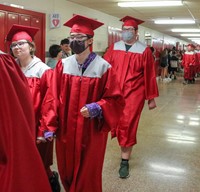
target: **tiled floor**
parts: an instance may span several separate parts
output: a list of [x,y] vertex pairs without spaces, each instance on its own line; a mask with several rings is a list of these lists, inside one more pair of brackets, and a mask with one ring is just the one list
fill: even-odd
[[108,141],[103,173],[103,192],[200,192],[200,78],[195,84],[187,85],[183,85],[181,76],[179,79],[167,84],[165,83],[158,82],[159,87],[160,97],[156,99],[157,107],[154,111],[149,111],[146,105],[143,111],[138,131],[138,144],[134,147],[130,163],[130,177],[125,180],[118,178],[118,171],[120,160],[120,150],[116,139]]

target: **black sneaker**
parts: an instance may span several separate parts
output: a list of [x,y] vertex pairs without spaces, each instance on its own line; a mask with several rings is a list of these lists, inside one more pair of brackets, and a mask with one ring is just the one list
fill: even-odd
[[195,79],[194,77],[191,81],[192,85],[193,84],[195,83]]
[[59,181],[59,176],[57,172],[55,171],[53,171],[53,175],[50,179],[49,177],[49,181],[51,186],[52,192],[60,192],[61,191],[61,187]]
[[119,172],[119,177],[123,179],[125,179],[129,177],[130,176],[129,173],[129,165],[128,161],[121,161]]

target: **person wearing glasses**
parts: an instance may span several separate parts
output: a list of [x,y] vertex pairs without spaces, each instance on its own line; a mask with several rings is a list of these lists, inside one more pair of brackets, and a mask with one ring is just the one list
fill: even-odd
[[35,144],[35,128],[34,113],[31,95],[28,88],[26,79],[13,57],[0,51],[0,61],[1,65],[0,70],[0,88],[1,92],[0,97],[0,104],[1,108],[0,113],[0,178],[1,184],[0,191],[3,192],[26,191],[31,192],[40,191],[51,192],[50,185],[38,151]]
[[101,22],[80,15],[76,15],[70,19],[64,25],[71,28],[70,35],[70,47],[75,54],[59,61],[54,70],[52,83],[46,96],[43,108],[45,113],[47,108],[53,109],[42,116],[42,126],[51,133],[56,133],[56,149],[58,168],[62,183],[66,191],[80,192],[102,192],[102,170],[107,140],[109,130],[113,134],[117,126],[117,121],[122,113],[124,102],[123,97],[119,88],[114,71],[110,64],[103,59],[102,57],[91,51],[93,42],[94,30],[103,25]]
[[57,192],[60,191],[60,187],[58,179],[58,173],[51,171],[50,167],[53,163],[53,142],[49,142],[45,138],[44,132],[39,129],[40,122],[39,122],[41,114],[40,112],[43,99],[49,86],[52,73],[51,69],[37,57],[35,55],[36,48],[33,39],[39,29],[34,27],[19,25],[14,24],[11,28],[7,35],[7,41],[10,42],[10,49],[17,62],[28,81],[29,88],[32,96],[34,109],[35,113],[35,118],[37,141],[37,147],[41,156],[48,177],[52,188],[53,192]]
[[133,146],[137,143],[136,137],[138,126],[139,121],[142,110],[144,106],[145,100],[148,100],[148,106],[150,110],[155,108],[156,104],[154,98],[158,96],[158,90],[156,80],[156,76],[154,67],[154,61],[152,53],[149,47],[145,45],[138,40],[138,25],[144,22],[140,20],[129,16],[127,16],[119,20],[123,22],[122,27],[122,40],[111,45],[105,54],[104,57],[116,70],[118,80],[120,80],[120,87],[123,93],[125,101],[125,107],[117,131],[117,137],[119,144],[121,148],[121,161],[119,171],[119,177],[123,179],[129,177],[129,159],[130,159]]

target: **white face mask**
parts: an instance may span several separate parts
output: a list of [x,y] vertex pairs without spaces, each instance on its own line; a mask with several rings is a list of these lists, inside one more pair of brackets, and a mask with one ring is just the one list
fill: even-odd
[[122,33],[122,37],[123,41],[129,41],[134,38],[134,34],[130,31],[123,31]]

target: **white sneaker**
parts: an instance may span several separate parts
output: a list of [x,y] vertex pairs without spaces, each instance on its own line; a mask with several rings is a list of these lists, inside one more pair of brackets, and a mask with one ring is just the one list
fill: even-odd
[[170,83],[172,80],[172,79],[168,77],[167,79]]
[[169,82],[168,78],[164,78],[163,81],[165,83],[169,83]]

